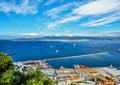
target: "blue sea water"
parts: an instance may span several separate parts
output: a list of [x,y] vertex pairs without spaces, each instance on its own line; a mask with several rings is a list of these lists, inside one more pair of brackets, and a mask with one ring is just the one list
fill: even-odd
[[[12,58],[15,62],[20,61],[33,60],[44,59],[58,57],[76,56],[79,55],[89,54],[93,53],[92,54],[100,52],[108,52],[108,54],[103,55],[87,56],[76,58],[65,59],[52,61],[49,61],[47,62],[55,68],[59,68],[61,66],[72,68],[73,66],[73,64],[86,64],[90,67],[99,67],[110,66],[111,64],[116,67],[120,67],[120,52],[116,49],[119,49],[120,47],[120,41],[91,41],[73,42],[69,42],[51,41],[20,41],[4,40],[0,40],[0,50],[1,52],[10,53],[14,53],[16,54],[12,55]],[[56,51],[58,48],[59,52],[57,54]],[[73,46],[73,44],[76,44],[76,46]]]

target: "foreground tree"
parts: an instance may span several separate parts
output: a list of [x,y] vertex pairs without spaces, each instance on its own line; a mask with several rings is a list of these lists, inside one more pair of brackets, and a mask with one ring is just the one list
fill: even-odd
[[45,78],[42,72],[37,69],[36,71],[32,72],[27,72],[27,74],[23,74],[17,71],[14,71],[14,67],[12,59],[8,56],[3,53],[0,53],[0,85],[53,85],[53,81],[51,79],[47,78]]
[[12,59],[8,56],[1,52],[0,53],[0,73],[4,72],[10,69],[13,70],[14,68]]
[[26,75],[26,85],[53,85],[53,81],[49,78],[45,78],[42,72],[37,69],[33,72],[28,72]]
[[22,85],[22,83],[26,82],[24,81],[25,77],[24,74],[19,73],[21,72],[15,71],[14,72],[14,67],[13,62],[11,58],[11,57],[8,56],[1,52],[0,53],[0,85]]

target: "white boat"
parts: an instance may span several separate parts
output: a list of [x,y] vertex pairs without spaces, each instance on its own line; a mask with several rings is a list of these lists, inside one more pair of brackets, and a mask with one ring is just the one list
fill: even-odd
[[74,48],[76,45],[77,44],[73,44]]
[[52,46],[51,44],[50,48],[54,48],[56,46]]
[[60,51],[57,49],[56,52],[57,53]]
[[50,48],[53,48],[53,46],[50,46]]

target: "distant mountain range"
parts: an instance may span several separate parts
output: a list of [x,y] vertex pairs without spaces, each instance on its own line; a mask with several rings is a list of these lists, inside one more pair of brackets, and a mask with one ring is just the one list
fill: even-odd
[[27,40],[32,41],[84,41],[97,40],[108,40],[113,41],[111,40],[116,41],[120,41],[120,37],[118,36],[44,36],[42,37],[27,38],[17,38],[13,40],[15,40],[26,41],[24,40],[29,41]]
[[107,33],[93,33],[85,34],[81,35],[83,34],[79,35],[50,35],[46,36],[35,33],[20,34],[0,34],[0,39],[5,39],[20,40],[25,40],[23,41],[28,40],[30,41],[30,40],[34,41],[32,40],[37,41],[82,41],[97,40],[111,40],[118,41],[119,40],[120,42],[120,32],[111,32]]

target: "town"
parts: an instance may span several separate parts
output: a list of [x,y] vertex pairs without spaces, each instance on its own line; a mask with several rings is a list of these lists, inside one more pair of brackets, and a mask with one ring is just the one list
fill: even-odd
[[28,71],[36,71],[34,70],[38,69],[47,77],[51,78],[54,82],[55,85],[120,85],[120,70],[119,70],[111,65],[107,67],[98,67],[90,68],[92,67],[87,67],[87,65],[73,65],[73,68],[67,68],[62,66],[58,69],[56,69],[51,66],[44,60],[32,60],[30,61],[18,62],[14,62],[15,70],[16,71],[18,71],[24,74]]

